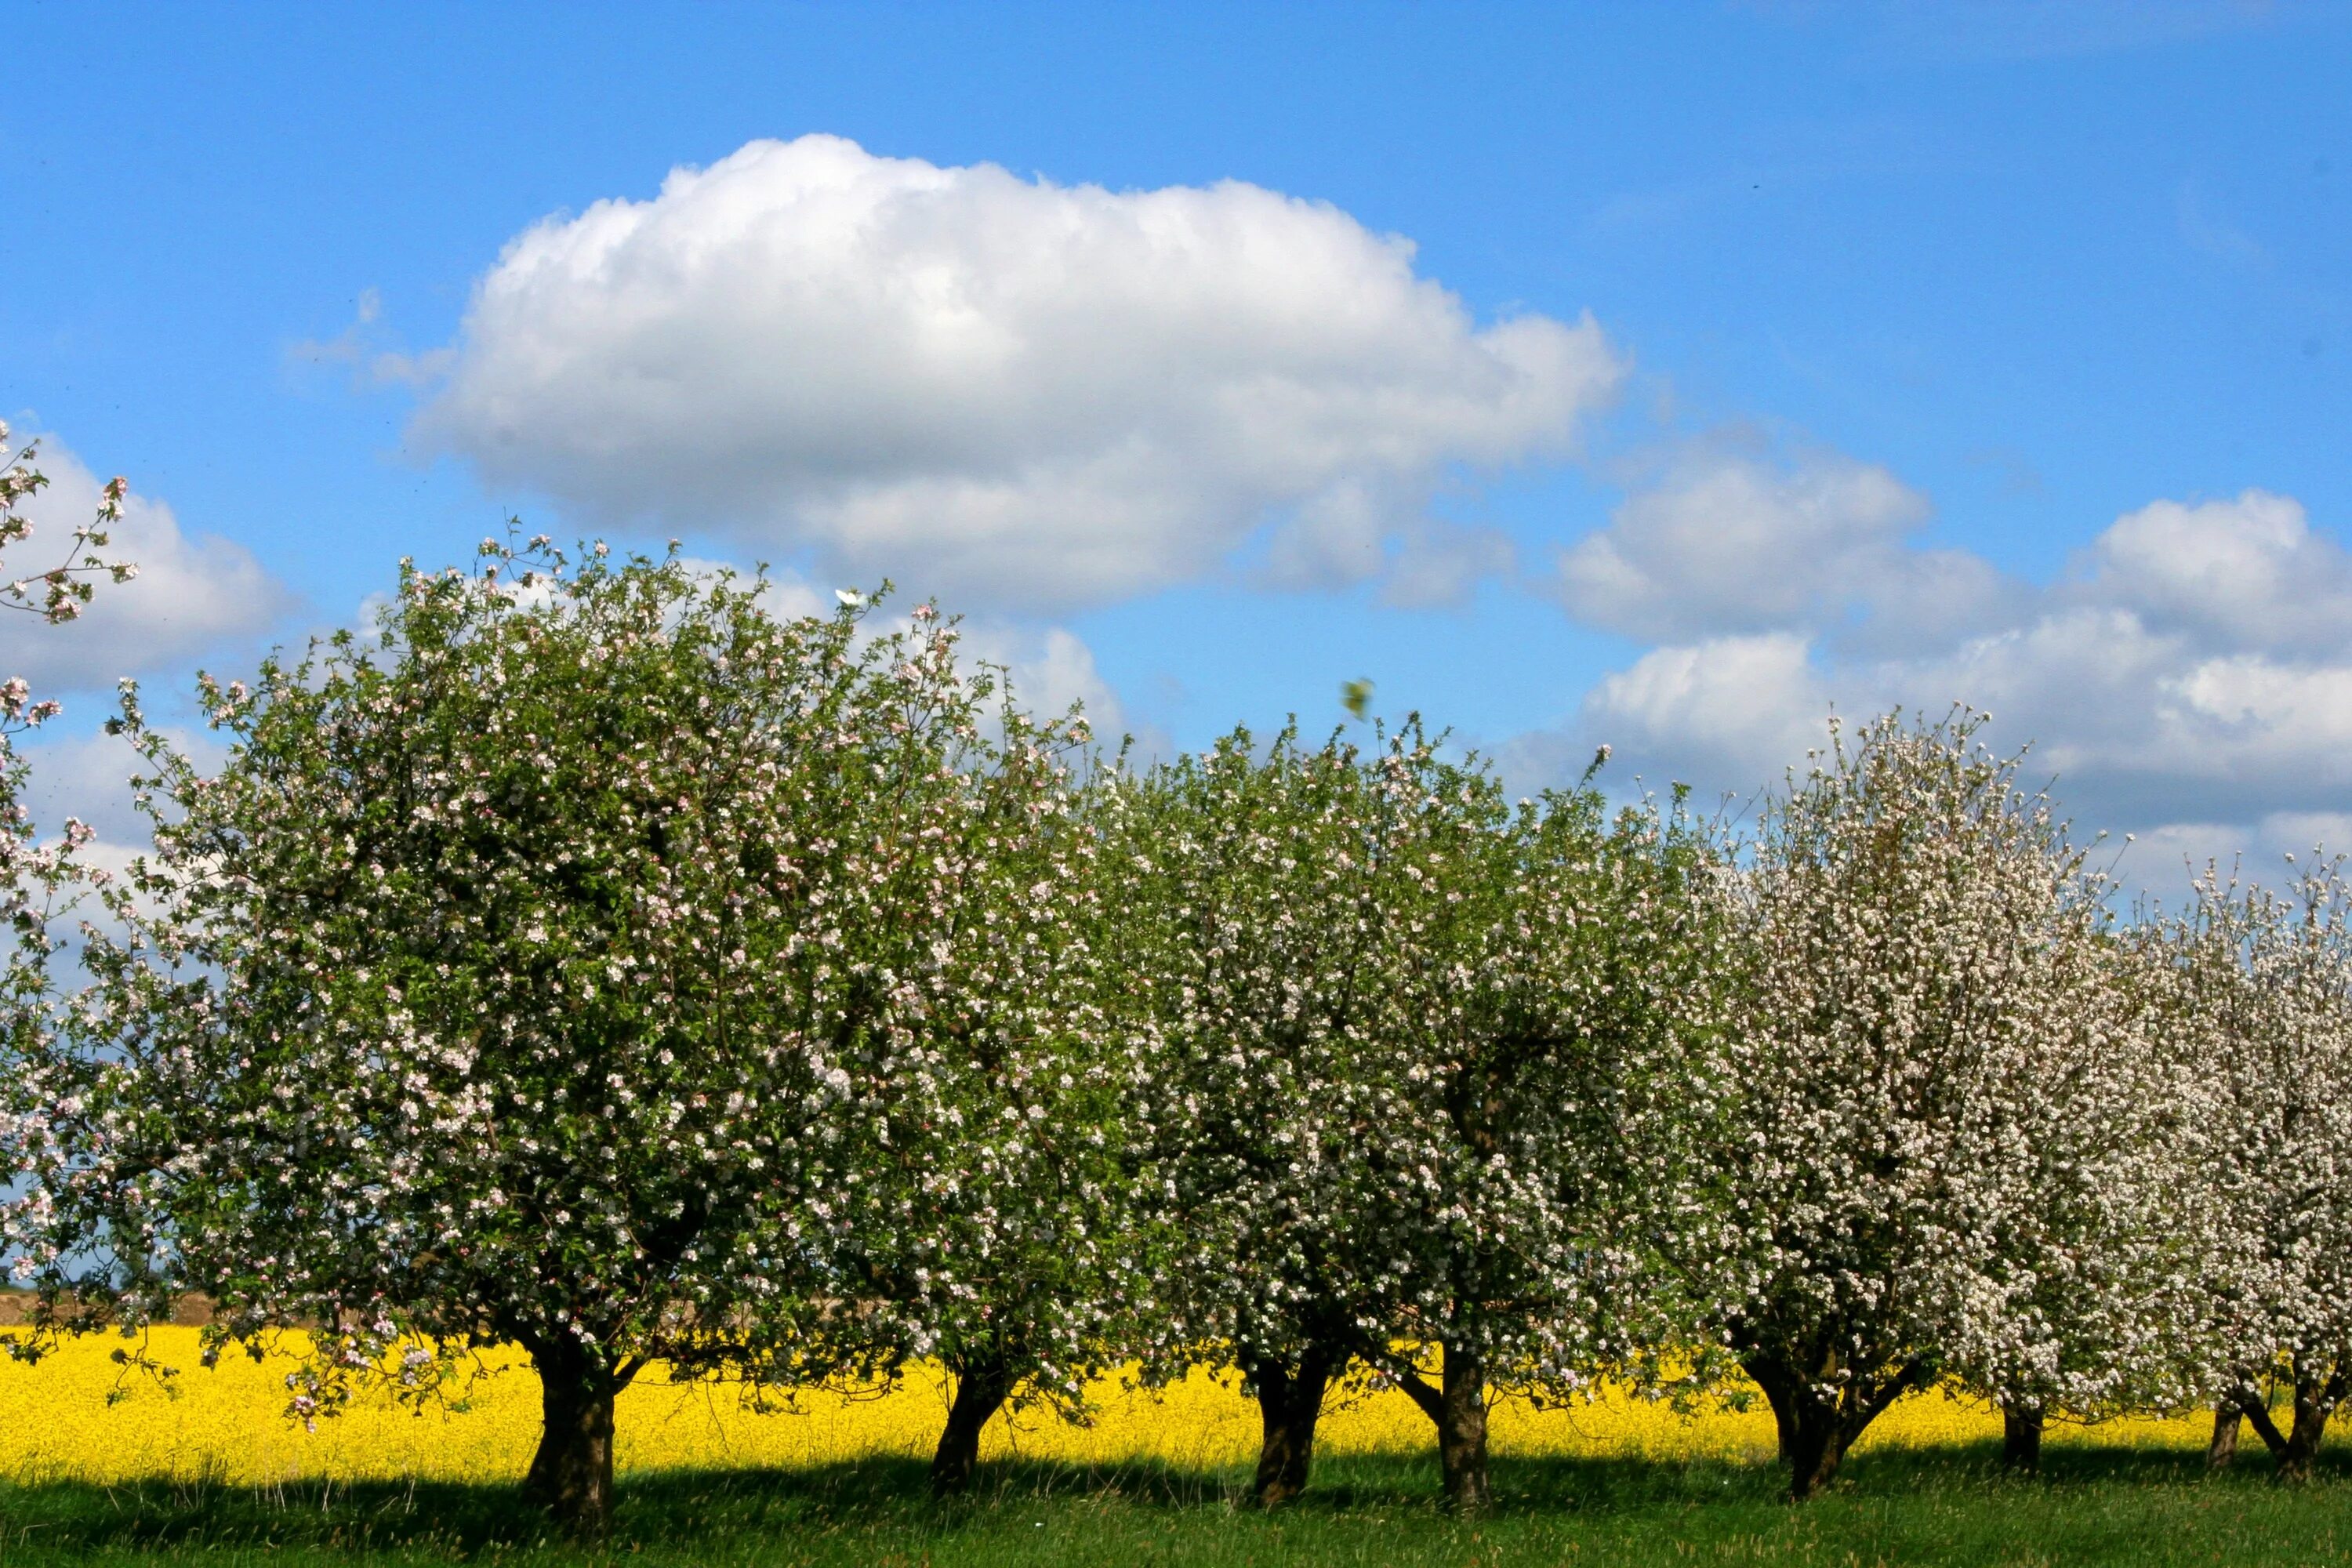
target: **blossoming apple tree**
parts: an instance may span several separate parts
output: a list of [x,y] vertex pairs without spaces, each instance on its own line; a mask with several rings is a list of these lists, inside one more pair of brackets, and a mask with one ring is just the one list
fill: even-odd
[[[2168,1025],[2191,1043],[2195,1066],[2190,1103],[2206,1135],[2198,1143],[2195,1191],[2204,1201],[2202,1372],[2219,1394],[2215,1458],[2229,1458],[2242,1423],[2252,1426],[2276,1458],[2282,1479],[2303,1479],[2352,1383],[2352,893],[2340,861],[2315,857],[2282,893],[2209,872],[2199,882],[2193,905],[2154,931],[2169,958]],[[2282,1394],[2290,1410],[2284,1430],[2273,1407]]]
[[[1714,1196],[1687,1209],[1695,1223],[1664,1224],[1685,1283],[1775,1412],[1794,1498],[1806,1499],[1832,1480],[1849,1445],[1899,1395],[1958,1373],[2023,1397],[2065,1402],[2096,1394],[2108,1370],[2049,1321],[2100,1300],[2080,1277],[2048,1293],[2039,1273],[2115,1217],[2091,1170],[2049,1190],[2076,1146],[2050,1116],[2112,1093],[2130,1097],[2128,1020],[2102,969],[2105,894],[2042,796],[2019,783],[2017,760],[1994,757],[1976,740],[1982,720],[1964,712],[1923,725],[1894,713],[1834,740],[1809,773],[1768,805],[1751,855],[1724,883],[1739,961],[1724,994],[1717,1055],[1696,1069],[1693,1172]],[[2097,1157],[2127,1162],[2129,1137]]]
[[379,1379],[422,1401],[445,1394],[476,1346],[520,1342],[541,1376],[545,1425],[527,1487],[569,1525],[594,1532],[610,1516],[614,1396],[646,1366],[772,1378],[798,1343],[820,1359],[847,1292],[834,1264],[849,1252],[894,1091],[938,1005],[971,965],[997,963],[990,925],[935,888],[932,847],[960,840],[973,803],[957,758],[981,733],[975,696],[936,620],[877,636],[855,595],[831,618],[773,618],[756,583],[696,576],[676,560],[567,560],[541,539],[521,550],[488,543],[478,571],[404,571],[375,638],[340,635],[301,659],[266,662],[255,685],[203,683],[212,720],[233,742],[221,771],[203,774],[126,700],[121,725],[143,752],[155,849],[112,900],[121,930],[86,932],[92,986],[55,1037],[14,1041],[7,1234],[41,1289],[50,1327],[153,1319],[180,1289],[217,1300],[207,1354],[310,1325],[290,1407],[315,1420]]
[[[79,857],[93,837],[87,824],[68,816],[58,839],[46,843],[23,800],[30,765],[15,742],[60,713],[58,700],[35,698],[26,679],[13,676],[0,682],[0,918],[7,921],[10,945],[0,972],[0,1033],[11,1052],[47,1050],[55,1041],[60,1006],[53,964],[64,943],[58,931],[104,874],[87,868]],[[95,514],[73,531],[58,566],[0,583],[0,608],[33,614],[50,626],[76,620],[100,582],[126,583],[137,575],[134,563],[102,557],[127,494],[127,482],[118,475],[103,487]],[[37,447],[14,447],[5,423],[0,422],[0,548],[11,554],[35,537],[35,525],[23,510],[49,482],[35,466]],[[8,1343],[10,1353],[20,1357],[38,1348],[20,1336]],[[0,1140],[9,1136],[11,1107],[0,1102]]]
[[2093,1422],[2137,1411],[2181,1408],[2203,1396],[2201,1238],[2207,1229],[2199,1152],[2210,1133],[2199,1116],[2201,1072],[2186,1036],[2165,1027],[2161,984],[2140,941],[2099,923],[2060,932],[2037,957],[2060,1003],[2040,1037],[2007,1058],[2013,1078],[1999,1093],[2011,1123],[2006,1138],[2027,1196],[2010,1210],[1986,1263],[2002,1307],[1952,1354],[1948,1372],[2002,1410],[2008,1466],[2037,1470],[2043,1426],[2053,1417]]

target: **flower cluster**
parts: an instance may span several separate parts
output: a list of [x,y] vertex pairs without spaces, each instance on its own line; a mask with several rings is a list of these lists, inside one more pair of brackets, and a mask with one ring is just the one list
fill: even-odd
[[[127,583],[136,577],[136,563],[106,558],[102,553],[110,542],[109,530],[118,521],[128,492],[126,480],[119,475],[106,483],[94,518],[76,528],[58,565],[34,574],[0,582],[0,607],[34,612],[52,625],[75,620],[92,597],[99,580]],[[33,537],[35,527],[20,508],[48,482],[34,466],[36,447],[12,448],[7,425],[0,421],[0,551],[11,550]],[[21,718],[21,703],[12,706],[5,716],[12,722]]]

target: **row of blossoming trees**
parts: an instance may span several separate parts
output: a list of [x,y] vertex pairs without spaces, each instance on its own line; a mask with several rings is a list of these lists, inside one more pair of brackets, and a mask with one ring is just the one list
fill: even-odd
[[2250,1421],[2290,1475],[2306,1468],[2352,1372],[2352,943],[2345,884],[2322,862],[2281,894],[2209,879],[2188,907],[2121,922],[2110,888],[1970,719],[1878,721],[1844,735],[1733,836],[1668,797],[1612,813],[1591,784],[1522,802],[1411,723],[1366,745],[1238,732],[1202,754],[1145,769],[1101,753],[1076,721],[1024,716],[958,657],[952,628],[924,606],[891,628],[854,595],[830,618],[771,614],[763,584],[531,544],[466,572],[405,572],[380,628],[201,693],[227,755],[208,773],[123,700],[154,848],[112,880],[16,831],[47,881],[21,891],[5,1025],[5,1237],[39,1306],[15,1352],[159,1320],[191,1290],[216,1303],[205,1352],[289,1351],[293,1415],[314,1420],[383,1384],[417,1402],[453,1399],[480,1346],[520,1344],[541,1373],[546,1421],[528,1489],[580,1529],[609,1517],[614,1394],[650,1364],[770,1391],[879,1378],[933,1357],[953,1376],[934,1480],[962,1485],[986,1421],[1010,1400],[1077,1409],[1103,1368],[1236,1367],[1264,1415],[1256,1497],[1276,1503],[1307,1484],[1317,1416],[1333,1389],[1392,1383],[1430,1416],[1453,1504],[1485,1501],[1486,1412],[1498,1397],[1573,1402],[1610,1381],[1671,1397],[1759,1391],[1776,1416],[1795,1497],[1816,1492],[1873,1418],[1908,1390],[1958,1386],[1996,1403],[2029,1463],[2044,1421],[2193,1405],[2218,1408],[2217,1451]]

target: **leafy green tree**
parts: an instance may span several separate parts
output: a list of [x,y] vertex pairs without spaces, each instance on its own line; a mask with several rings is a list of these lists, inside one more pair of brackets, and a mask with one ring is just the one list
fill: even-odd
[[1241,1368],[1265,1426],[1255,1496],[1271,1506],[1307,1484],[1318,1414],[1351,1366],[1401,1387],[1433,1421],[1449,1505],[1485,1506],[1487,1405],[1498,1390],[1573,1394],[1601,1368],[1630,1362],[1648,1338],[1636,1240],[1618,1226],[1632,1152],[1646,1145],[1647,1062],[1685,1017],[1679,944],[1696,900],[1679,897],[1655,816],[1636,812],[1612,829],[1590,787],[1512,808],[1483,765],[1451,761],[1412,723],[1366,755],[1339,739],[1310,751],[1287,729],[1262,751],[1246,731],[1135,783],[1116,833],[1131,912],[1122,937],[1152,1038],[1146,1089],[1165,1224],[1183,1237],[1185,1265],[1167,1274],[1163,1354]]

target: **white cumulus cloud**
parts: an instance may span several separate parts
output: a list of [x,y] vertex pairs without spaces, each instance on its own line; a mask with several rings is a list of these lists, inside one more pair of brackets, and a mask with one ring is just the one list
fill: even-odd
[[[1750,472],[1629,501],[1609,531],[1570,553],[1562,597],[1611,603],[1597,586],[1603,563],[1625,561],[1614,625],[1660,642],[1589,690],[1570,724],[1521,737],[1504,749],[1507,763],[1529,776],[1570,776],[1602,741],[1618,749],[1618,771],[1740,795],[1777,781],[1822,738],[1831,708],[1858,719],[1898,703],[1934,714],[1958,701],[1992,712],[1998,744],[2033,743],[2032,772],[2052,777],[2078,821],[2142,836],[2127,858],[2136,874],[2178,888],[2181,858],[2251,854],[2267,862],[2352,818],[2352,553],[2312,525],[2295,500],[2253,489],[2231,499],[2155,502],[2116,519],[2047,586],[2007,584],[1983,560],[1904,543],[1906,510],[1881,481],[1838,463],[1826,475],[1780,490]],[[1713,533],[1734,564],[1709,556],[1702,518],[1734,514],[1748,521]],[[1851,626],[1899,619],[1907,636],[1854,639]],[[1936,614],[1940,576],[1966,613]],[[1755,585],[1741,595],[1739,562]]]
[[[1601,680],[1586,699],[1586,723],[1629,763],[1664,761],[1677,778],[1721,781],[1728,787],[1759,784],[1821,741],[1831,691],[1811,663],[1809,644],[1802,636],[1776,632],[1658,648]],[[1771,758],[1761,773],[1756,764]]]
[[1428,494],[1453,472],[1555,458],[1573,450],[1583,416],[1612,395],[1623,370],[1597,325],[1528,314],[1480,324],[1453,293],[1415,271],[1409,241],[1374,233],[1338,208],[1239,183],[1126,192],[874,155],[838,137],[753,142],[707,169],[677,168],[651,200],[606,200],[519,235],[478,287],[442,387],[417,416],[422,439],[469,459],[490,482],[538,489],[592,524],[722,528],[753,547],[808,551],[826,570],[864,581],[886,574],[1000,609],[1051,610],[1111,600],[1225,570],[1237,549],[1262,540],[1261,574],[1286,584],[1338,584],[1381,574],[1423,517]]
[[2352,558],[2336,542],[2312,531],[2305,508],[2292,498],[2250,489],[2235,498],[2189,504],[2162,500],[2123,517],[2101,534],[2084,558],[2080,595],[2093,601],[2131,605],[2150,626],[2171,628],[2221,645],[2291,653],[2342,653],[2352,639]]
[[965,657],[998,668],[1020,708],[1035,717],[1058,717],[1076,706],[1082,709],[1097,738],[1112,746],[1132,730],[1139,747],[1147,756],[1171,753],[1173,745],[1159,727],[1133,721],[1116,689],[1101,672],[1091,647],[1077,634],[1064,626],[1037,625],[1000,617],[964,620],[959,627],[961,650]]

